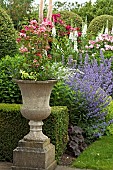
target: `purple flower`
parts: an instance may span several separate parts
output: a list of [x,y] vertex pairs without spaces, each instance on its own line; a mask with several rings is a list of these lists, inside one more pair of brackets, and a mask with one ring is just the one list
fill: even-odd
[[76,70],[78,70],[73,76],[69,77],[69,79],[66,83],[75,91],[75,95],[77,99],[74,101],[78,103],[78,105],[79,111],[84,109],[84,113],[81,112],[81,123],[85,128],[86,126],[85,130],[90,131],[91,131],[92,128],[92,133],[89,135],[100,136],[104,134],[109,123],[106,124],[105,120],[107,113],[107,109],[106,109],[112,98],[108,97],[112,94],[113,84],[113,73],[111,70],[111,59],[105,59],[101,50],[100,55],[100,62],[99,62],[95,59],[91,60],[87,53],[85,59],[81,59],[81,60],[80,64],[76,65]]

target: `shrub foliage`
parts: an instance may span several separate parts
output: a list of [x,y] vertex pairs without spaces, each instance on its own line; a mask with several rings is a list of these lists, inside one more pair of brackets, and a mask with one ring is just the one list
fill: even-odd
[[21,93],[20,92],[19,88],[17,84],[13,82],[12,77],[12,71],[13,69],[14,73],[19,72],[19,64],[20,66],[22,62],[23,64],[24,58],[23,56],[17,56],[13,57],[7,56],[3,58],[0,61],[0,74],[1,72],[0,77],[0,103],[22,103]]
[[67,25],[72,25],[74,28],[76,26],[80,28],[82,27],[82,19],[79,15],[74,13],[74,12],[69,11],[65,10],[67,11],[62,11],[58,12],[61,14],[61,20],[62,18],[63,22],[64,20]]
[[88,34],[97,35],[102,29],[104,25],[104,28],[106,28],[106,23],[108,19],[108,23],[109,31],[111,31],[113,23],[113,16],[111,15],[101,15],[96,17],[90,22],[87,32]]
[[[12,161],[13,157],[13,150],[17,147],[18,143],[18,141],[22,139],[29,131],[28,120],[23,117],[22,116],[20,112],[20,105],[16,104],[0,104],[0,160],[3,161]],[[68,122],[69,120],[67,107],[66,107],[60,106],[62,107],[52,107],[51,113],[49,117],[45,120],[44,119],[44,124],[43,128],[44,134],[51,138],[51,142],[55,145],[56,153],[56,160],[59,161],[61,156],[65,151],[68,140]]]
[[1,8],[1,5],[0,8],[0,58],[1,58],[7,55],[14,56],[15,53],[17,53],[16,36],[16,34],[12,21],[4,9]]

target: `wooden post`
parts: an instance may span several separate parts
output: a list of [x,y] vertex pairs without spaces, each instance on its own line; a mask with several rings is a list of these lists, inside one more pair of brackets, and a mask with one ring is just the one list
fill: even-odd
[[43,11],[44,1],[42,0],[40,0],[39,9],[39,23],[42,23],[43,19]]
[[47,16],[47,20],[51,21],[52,17],[52,0],[49,0],[48,9]]

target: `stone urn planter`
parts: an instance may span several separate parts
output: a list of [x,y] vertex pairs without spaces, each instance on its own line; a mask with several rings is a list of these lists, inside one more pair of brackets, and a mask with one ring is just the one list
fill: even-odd
[[57,81],[55,80],[39,81],[21,80],[14,80],[18,85],[21,91],[23,104],[21,108],[21,114],[27,119],[29,119],[30,131],[23,139],[19,141],[18,147],[13,151],[13,164],[12,169],[15,170],[25,170],[23,169],[30,170],[40,170],[38,169],[47,170],[51,170],[55,169],[56,165],[55,156],[55,147],[50,143],[50,139],[45,135],[43,134],[42,130],[43,120],[47,118],[50,114],[51,112],[51,108],[49,105],[50,96],[52,89],[54,85]]

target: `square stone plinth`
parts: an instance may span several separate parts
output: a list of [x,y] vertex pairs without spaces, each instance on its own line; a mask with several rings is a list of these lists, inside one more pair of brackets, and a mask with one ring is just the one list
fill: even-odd
[[55,148],[53,144],[51,144],[49,138],[48,140],[44,142],[30,141],[25,141],[23,140],[19,141],[18,147],[13,151],[13,163],[12,170],[54,170],[56,168],[55,153]]

